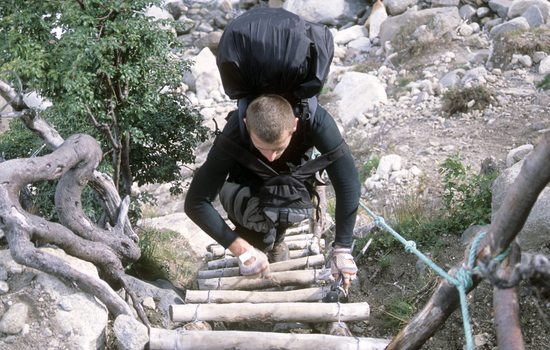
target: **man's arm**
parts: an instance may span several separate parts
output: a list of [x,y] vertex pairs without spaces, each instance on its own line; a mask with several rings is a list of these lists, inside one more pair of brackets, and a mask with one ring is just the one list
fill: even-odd
[[194,175],[185,199],[184,209],[186,214],[205,232],[227,249],[236,239],[237,235],[227,224],[212,204],[218,195],[221,188],[227,176],[232,160],[225,156],[218,150],[214,147],[212,147],[204,164],[198,169]]
[[[335,240],[335,245],[342,247],[350,247],[353,239],[353,234],[359,202],[360,194],[360,185],[357,170],[352,155],[348,152],[328,167],[327,172],[335,191],[336,197],[336,210],[335,221],[336,225]],[[335,122],[332,116],[320,106],[318,106],[315,116],[312,128],[314,146],[322,153],[326,153],[337,147],[343,139]]]

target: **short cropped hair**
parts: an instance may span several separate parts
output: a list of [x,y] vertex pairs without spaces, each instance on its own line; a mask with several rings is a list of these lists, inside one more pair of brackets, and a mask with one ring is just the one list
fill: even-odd
[[246,111],[246,125],[249,132],[253,132],[260,139],[265,142],[270,143],[280,140],[284,131],[292,131],[295,125],[295,116],[289,102],[281,96],[273,94],[266,94],[258,97],[250,103]]

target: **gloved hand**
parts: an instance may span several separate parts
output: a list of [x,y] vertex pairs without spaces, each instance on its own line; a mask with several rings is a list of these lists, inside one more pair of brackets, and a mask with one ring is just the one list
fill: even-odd
[[357,268],[356,264],[352,255],[350,248],[335,247],[332,252],[331,265],[331,272],[334,278],[337,279],[341,273],[343,277],[343,288],[347,291],[348,288],[352,280],[356,279]]
[[251,248],[244,253],[238,256],[238,261],[240,274],[244,276],[254,275],[269,272],[269,265],[267,255],[255,248]]

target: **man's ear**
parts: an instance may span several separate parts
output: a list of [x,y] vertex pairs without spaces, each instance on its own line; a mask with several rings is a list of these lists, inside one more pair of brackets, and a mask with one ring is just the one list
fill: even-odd
[[294,124],[294,126],[292,132],[295,132],[297,130],[297,126],[298,124],[299,118],[295,117]]

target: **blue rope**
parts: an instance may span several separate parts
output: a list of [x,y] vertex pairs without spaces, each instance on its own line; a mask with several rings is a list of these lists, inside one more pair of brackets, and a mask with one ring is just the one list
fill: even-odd
[[[376,226],[384,229],[388,232],[404,245],[406,251],[414,254],[446,280],[457,288],[459,294],[466,344],[467,350],[474,350],[474,345],[467,303],[467,290],[473,286],[472,274],[477,268],[475,265],[477,250],[480,243],[487,233],[481,232],[474,240],[471,247],[468,258],[468,265],[459,269],[453,277],[449,274],[416,248],[416,243],[411,240],[407,241],[392,228],[386,224],[384,218],[373,213],[361,200],[359,204],[373,219]],[[500,254],[494,259],[501,263],[510,251],[510,246],[508,249]]]

